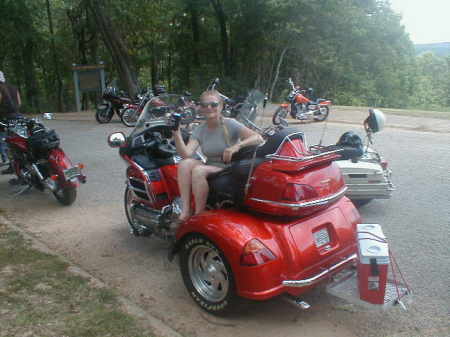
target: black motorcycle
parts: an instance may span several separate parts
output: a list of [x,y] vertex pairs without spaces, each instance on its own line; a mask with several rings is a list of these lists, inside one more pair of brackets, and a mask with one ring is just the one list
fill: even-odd
[[123,92],[114,87],[109,86],[102,92],[103,103],[99,104],[97,107],[95,116],[98,123],[102,124],[110,122],[114,115],[115,112],[120,119],[125,106],[126,105],[133,103],[132,99]]

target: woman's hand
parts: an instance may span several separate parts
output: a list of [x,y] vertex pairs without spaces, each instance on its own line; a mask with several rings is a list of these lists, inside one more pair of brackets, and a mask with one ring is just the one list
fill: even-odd
[[239,143],[225,149],[223,153],[223,162],[227,164],[231,161],[232,155],[240,150],[240,145]]

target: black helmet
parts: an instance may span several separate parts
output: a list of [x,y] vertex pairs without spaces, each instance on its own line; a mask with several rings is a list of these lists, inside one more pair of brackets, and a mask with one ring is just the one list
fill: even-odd
[[361,148],[363,147],[363,143],[361,137],[354,132],[352,131],[348,131],[341,135],[336,145],[338,145],[348,147]]
[[153,91],[155,95],[160,95],[166,93],[166,89],[164,85],[160,84],[158,84],[154,86]]
[[363,149],[363,143],[361,137],[352,131],[348,131],[341,135],[336,145],[342,147],[342,151],[340,153],[341,159],[345,160],[350,159],[355,163],[358,159],[358,158],[362,156],[364,152]]

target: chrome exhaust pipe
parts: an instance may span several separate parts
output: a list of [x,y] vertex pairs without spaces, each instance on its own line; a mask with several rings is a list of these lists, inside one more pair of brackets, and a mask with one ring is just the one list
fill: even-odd
[[151,226],[160,225],[161,223],[162,212],[160,211],[141,204],[136,204],[131,207],[132,217],[135,219],[140,223],[145,226]]
[[44,178],[42,174],[36,164],[32,163],[34,164],[31,164],[31,167],[36,175],[37,175],[40,180],[40,181],[44,181]]

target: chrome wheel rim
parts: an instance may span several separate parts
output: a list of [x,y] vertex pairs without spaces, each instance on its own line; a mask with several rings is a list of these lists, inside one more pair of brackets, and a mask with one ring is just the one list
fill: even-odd
[[139,225],[132,215],[131,208],[134,204],[134,192],[130,189],[127,190],[126,205],[126,212],[128,216],[130,230],[135,230],[137,229],[133,227]]
[[189,273],[193,286],[198,293],[206,300],[210,302],[221,302],[227,295],[230,284],[229,275],[222,259],[217,251],[211,247],[206,245],[200,245],[195,247],[194,247],[190,253],[188,261]]

